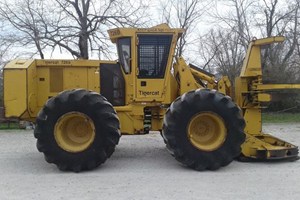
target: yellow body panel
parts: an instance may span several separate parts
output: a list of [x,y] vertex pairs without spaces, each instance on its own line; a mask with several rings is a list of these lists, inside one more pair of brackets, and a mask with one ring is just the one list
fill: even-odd
[[262,130],[261,112],[260,108],[252,108],[250,109],[246,109],[244,114],[244,118],[246,121],[246,125],[245,130],[244,128],[245,133],[254,135],[259,134],[261,134]]
[[[164,96],[163,89],[165,80],[163,79],[156,79],[158,80],[152,79],[137,79],[137,83],[136,99],[138,101],[162,101]],[[141,82],[143,82],[148,83],[144,86],[140,86],[142,85]]]
[[273,160],[280,159],[288,159],[288,158],[293,156],[293,154],[297,153],[297,148],[296,146],[268,134],[264,134],[254,135],[246,134],[246,139],[243,145],[242,146],[242,154],[248,158],[253,159],[263,160],[270,159],[270,160],[275,159]]
[[76,60],[13,60],[4,67],[4,95],[5,117],[14,117],[29,120],[34,120],[38,112],[49,98],[56,95],[60,92],[68,89],[83,88],[95,91],[100,93],[99,74],[99,68],[100,62],[115,63],[110,61]]
[[269,37],[271,38],[257,39],[259,40],[256,39],[251,42],[249,46],[246,54],[240,75],[240,77],[253,77],[262,75],[261,60],[261,46],[271,44],[276,42],[280,42],[284,41],[284,37]]
[[31,65],[33,62],[34,61],[30,59],[26,60],[22,59],[16,59],[18,60],[14,60],[6,64],[5,67],[7,69],[27,69],[29,65]]
[[271,100],[272,99],[270,94],[264,93],[259,93],[258,96],[258,101],[261,102],[270,102]]
[[257,90],[275,90],[290,89],[300,89],[300,84],[260,84],[262,85],[257,85]]
[[27,70],[25,69],[10,69],[4,71],[4,101],[5,111],[6,117],[16,117],[16,118],[20,116],[25,112],[27,111],[27,83],[26,85],[27,77]]
[[[143,134],[144,132],[144,122],[143,124],[144,116],[144,112],[145,104],[139,103],[135,103],[128,106],[118,106],[114,107],[120,120],[121,124],[121,130],[122,134]],[[146,105],[148,106],[146,107],[151,107],[152,112],[152,116],[151,125],[152,129],[150,130],[160,130],[162,129],[163,117],[166,111],[166,109],[162,109],[157,103],[151,103]]]
[[175,76],[178,76],[180,80],[180,84],[179,93],[181,95],[189,91],[197,89],[202,87],[195,81],[192,72],[190,68],[182,57],[179,58],[178,57],[174,66],[175,71],[174,69]]
[[165,33],[171,33],[179,37],[181,36],[181,35],[184,31],[184,29],[179,29],[181,28],[175,29],[170,29],[170,27],[166,24],[160,24],[160,25],[152,27],[153,28],[120,28],[112,29],[108,31],[111,40],[114,44],[117,40],[118,39],[124,37],[133,36],[133,34],[138,33],[147,33],[152,34],[152,35],[156,33],[160,34]]

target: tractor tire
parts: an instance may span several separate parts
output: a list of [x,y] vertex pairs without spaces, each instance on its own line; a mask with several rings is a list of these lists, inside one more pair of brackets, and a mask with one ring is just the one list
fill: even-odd
[[34,135],[37,139],[37,149],[44,153],[45,161],[56,164],[59,169],[65,171],[71,171],[78,172],[95,168],[106,161],[113,153],[120,137],[120,130],[119,120],[113,107],[104,97],[97,93],[81,89],[75,89],[62,92],[55,97],[49,99],[39,113],[36,120],[36,127],[34,131]]
[[184,165],[199,171],[208,170],[215,170],[231,163],[233,159],[240,155],[241,151],[241,145],[245,140],[245,135],[243,131],[245,126],[245,122],[241,114],[239,107],[232,101],[230,97],[224,95],[214,90],[204,89],[197,90],[188,92],[175,100],[168,109],[165,116],[163,126],[163,137],[167,144],[167,148],[175,158]]

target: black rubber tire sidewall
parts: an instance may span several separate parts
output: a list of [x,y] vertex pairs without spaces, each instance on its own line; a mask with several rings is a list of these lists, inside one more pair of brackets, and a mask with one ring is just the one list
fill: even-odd
[[[105,98],[98,94],[93,94],[89,91],[83,90],[72,90],[70,91],[66,91],[61,93],[57,96],[48,100],[45,106],[38,115],[38,120],[37,124],[36,131],[41,133],[36,136],[43,149],[46,160],[55,163],[60,169],[65,170],[79,171],[91,169],[103,163],[112,153],[116,144],[118,143],[120,135],[119,134],[119,122],[115,112],[112,106]],[[79,112],[84,114],[91,118],[94,123],[95,129],[95,138],[91,145],[85,150],[81,152],[73,153],[66,151],[59,146],[56,141],[54,135],[54,128],[57,121],[60,117],[69,112]],[[92,101],[98,101],[96,102],[90,102]],[[95,104],[99,104],[96,107]]]
[[[204,165],[199,168],[211,169],[215,169],[228,164],[232,161],[233,158],[239,155],[241,150],[240,146],[243,142],[245,138],[243,131],[244,125],[244,121],[242,118],[238,108],[230,98],[221,94],[216,91],[207,90],[206,89],[191,91],[176,99],[172,104],[169,110],[167,111],[164,122],[164,128],[163,135],[171,151],[174,152],[175,158],[184,164],[194,168],[202,164]],[[225,124],[227,131],[227,135],[223,144],[217,149],[213,151],[202,151],[193,146],[189,140],[187,134],[187,128],[191,118],[195,115],[202,112],[211,112],[216,114],[222,118]]]

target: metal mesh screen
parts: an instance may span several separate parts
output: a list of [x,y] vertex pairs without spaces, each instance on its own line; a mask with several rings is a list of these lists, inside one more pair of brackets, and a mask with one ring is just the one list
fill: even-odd
[[169,55],[172,36],[170,35],[139,35],[138,56],[139,74],[139,78],[160,78],[164,77],[164,75]]

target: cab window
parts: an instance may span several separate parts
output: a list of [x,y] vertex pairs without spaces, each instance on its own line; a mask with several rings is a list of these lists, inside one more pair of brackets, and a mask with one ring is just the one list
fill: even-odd
[[164,76],[168,60],[170,49],[172,39],[172,35],[138,35],[138,63],[139,73],[138,77],[141,78],[163,78]]
[[120,38],[122,39],[118,39],[117,45],[118,51],[119,61],[125,73],[127,74],[131,72],[131,39],[129,38]]

